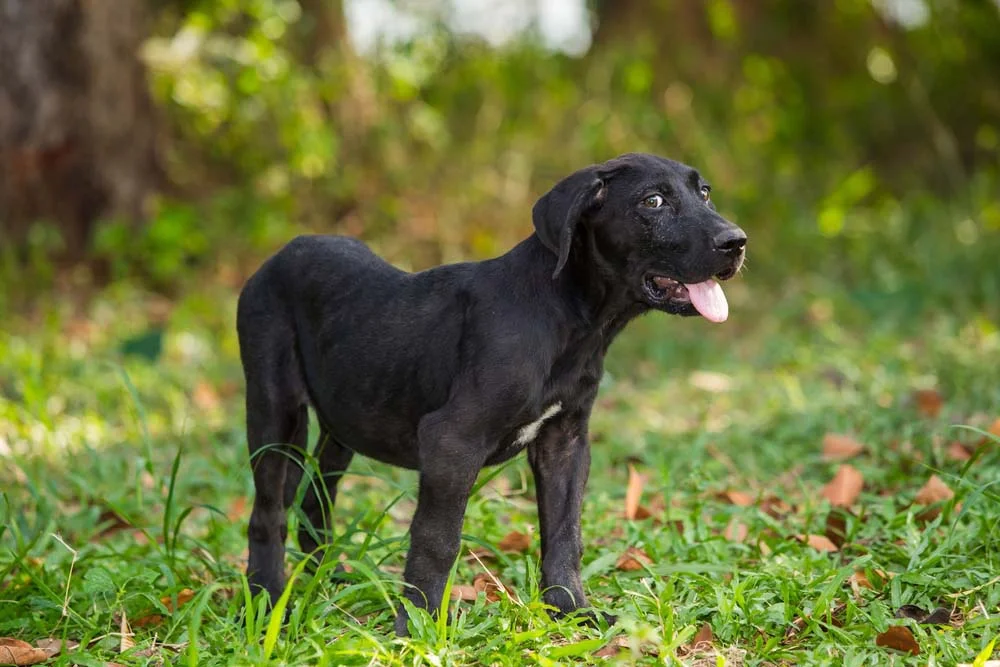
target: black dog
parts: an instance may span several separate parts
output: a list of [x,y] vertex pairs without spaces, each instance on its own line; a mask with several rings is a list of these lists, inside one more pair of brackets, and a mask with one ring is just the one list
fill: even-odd
[[[411,274],[385,263],[359,241],[340,237],[297,237],[250,277],[239,298],[238,333],[247,386],[247,428],[256,494],[249,526],[249,578],[275,600],[283,590],[286,513],[302,474],[296,462],[307,443],[307,405],[314,406],[321,428],[317,454],[326,494],[307,489],[302,511],[321,530],[330,528],[325,497],[335,499],[337,482],[355,453],[419,471],[419,499],[410,530],[411,543],[405,567],[406,597],[419,607],[438,609],[449,572],[459,552],[464,511],[479,470],[507,460],[526,448],[536,484],[540,526],[544,599],[563,614],[587,605],[580,577],[582,499],[589,468],[588,422],[609,344],[631,319],[652,309],[719,322],[727,319],[728,304],[716,280],[732,278],[743,264],[745,232],[718,215],[709,199],[710,188],[694,168],[647,154],[629,154],[573,173],[540,199],[532,209],[535,233],[504,255],[488,261],[449,265]],[[315,531],[303,526],[298,541],[306,554],[316,550]],[[407,633],[407,614],[401,605],[396,620],[396,633]]]

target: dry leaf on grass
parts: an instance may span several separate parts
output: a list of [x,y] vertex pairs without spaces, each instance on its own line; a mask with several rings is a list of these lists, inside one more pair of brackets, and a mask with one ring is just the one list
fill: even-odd
[[473,585],[463,584],[453,584],[451,588],[451,599],[456,600],[468,601],[472,602],[476,600],[478,596],[478,592]]
[[488,602],[499,602],[505,590],[510,591],[506,584],[502,587],[494,577],[485,572],[481,572],[474,576],[472,585],[464,584],[456,584],[451,587],[451,595],[452,599],[467,601],[475,601],[478,597],[479,593],[484,593],[485,597]]
[[1000,418],[997,418],[991,425],[987,430],[987,432],[996,437],[1000,437]]
[[498,580],[493,576],[485,572],[481,572],[476,574],[473,581],[473,585],[477,592],[484,592],[488,602],[496,602],[500,600],[506,586],[502,587]]
[[901,651],[910,653],[917,656],[920,652],[919,645],[910,629],[904,626],[891,626],[887,631],[880,634],[876,637],[876,645]]
[[709,649],[714,639],[713,632],[709,623],[704,622],[688,645],[689,651],[699,651]]
[[628,547],[625,552],[621,555],[616,563],[617,570],[626,571],[635,571],[644,569],[644,567],[652,563],[651,558],[641,549],[634,547]]
[[847,518],[850,514],[848,510],[839,507],[835,507],[828,513],[825,524],[824,536],[839,548],[846,542],[847,528]]
[[103,527],[95,537],[99,539],[111,536],[121,531],[133,528],[133,525],[117,511],[111,508],[105,507],[98,516],[97,524]]
[[759,500],[757,504],[762,512],[773,518],[782,518],[793,510],[792,507],[776,496],[767,496]]
[[754,497],[750,494],[742,491],[728,490],[717,495],[719,499],[734,505],[744,507],[748,507],[754,505]]
[[942,607],[938,607],[929,612],[916,605],[904,605],[899,608],[895,614],[896,618],[909,618],[914,620],[921,624],[928,625],[952,625],[952,613],[949,609]]
[[79,642],[71,641],[65,641],[61,639],[50,638],[46,638],[35,641],[35,646],[40,649],[46,652],[49,658],[54,657],[64,651],[72,651],[79,647]]
[[874,587],[864,571],[858,570],[849,577],[848,582],[856,594],[859,594],[861,588],[866,588],[870,590],[874,590]]
[[119,624],[120,632],[120,639],[119,652],[124,653],[134,647],[135,643],[133,639],[132,640],[133,634],[129,626],[126,614],[123,609]]
[[497,556],[495,552],[489,548],[480,546],[478,547],[471,548],[465,558],[468,561],[496,560]]
[[924,416],[930,418],[936,418],[940,413],[944,403],[942,396],[938,391],[931,389],[915,391],[913,397],[919,413]]
[[619,635],[615,637],[606,645],[594,652],[594,656],[599,658],[612,657],[616,656],[624,648],[629,647],[629,640],[627,636],[623,635]]
[[40,648],[35,647],[24,641],[12,638],[4,637],[0,637],[0,665],[33,665],[46,661],[50,657],[46,651]]
[[497,546],[501,550],[507,552],[526,552],[530,547],[531,543],[531,539],[529,535],[516,531],[512,531],[501,539]]
[[[827,614],[825,613],[801,616],[792,622],[785,632],[784,639],[786,642],[795,638],[807,625],[810,619],[815,616],[817,620],[820,624],[825,626]],[[843,616],[847,606],[847,602],[842,602],[835,605],[829,612],[829,616],[831,624],[836,627],[841,627],[843,623]]]
[[823,438],[823,459],[827,461],[839,461],[851,458],[861,453],[865,450],[865,446],[849,436],[843,434],[831,433],[826,433]]
[[971,459],[972,455],[966,447],[961,443],[957,441],[952,441],[949,445],[946,454],[949,459],[960,462],[965,462]]
[[[174,611],[188,602],[194,597],[194,591],[188,588],[184,588],[177,595],[177,606],[174,607],[173,596],[164,596],[160,598],[160,601],[170,613]],[[154,613],[143,616],[132,621],[133,627],[147,627],[162,623],[164,619],[162,615]]]
[[[625,498],[625,518],[629,520],[634,520],[649,517],[649,512],[640,506],[640,502],[645,479],[644,476],[639,474],[631,463],[628,466],[628,480]],[[644,510],[644,516],[640,517],[640,510]]]
[[932,475],[920,490],[915,497],[914,502],[918,504],[928,505],[949,500],[954,497],[954,492],[936,475]]
[[748,535],[748,526],[745,524],[734,519],[732,519],[725,529],[724,535],[726,539],[735,542],[743,542]]
[[795,538],[816,550],[823,552],[834,552],[838,551],[838,546],[825,536],[821,535],[810,534],[808,535],[799,535]]
[[[919,505],[932,506],[927,509],[919,513],[916,518],[921,521],[931,521],[937,517],[941,512],[941,508],[938,504],[952,499],[955,494],[937,475],[932,475],[915,496],[914,503]],[[956,505],[957,509],[961,505]]]
[[863,476],[857,469],[848,464],[841,464],[833,479],[823,488],[821,495],[829,501],[834,507],[847,507],[853,504],[858,498],[864,486]]

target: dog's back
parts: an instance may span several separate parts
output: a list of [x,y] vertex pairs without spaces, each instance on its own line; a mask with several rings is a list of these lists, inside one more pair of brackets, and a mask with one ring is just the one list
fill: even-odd
[[420,417],[445,403],[457,365],[463,317],[462,278],[471,265],[452,265],[413,275],[387,264],[359,240],[332,236],[302,236],[288,243],[249,279],[239,298],[237,325],[247,384],[265,385],[269,400],[281,395],[300,406],[311,402],[328,434],[353,449],[397,465],[417,467],[413,443]]

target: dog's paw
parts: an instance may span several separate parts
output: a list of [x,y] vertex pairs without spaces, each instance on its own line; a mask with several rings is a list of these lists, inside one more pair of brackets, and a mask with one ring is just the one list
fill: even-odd
[[409,619],[408,614],[403,606],[400,605],[394,624],[394,628],[396,636],[402,638],[406,638],[410,636],[408,624]]

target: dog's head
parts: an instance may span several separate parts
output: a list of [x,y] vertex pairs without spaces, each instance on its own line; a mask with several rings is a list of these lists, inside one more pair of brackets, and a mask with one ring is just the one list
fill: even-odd
[[587,167],[565,178],[535,204],[532,217],[538,238],[558,256],[553,278],[570,262],[588,264],[584,267],[622,284],[631,296],[650,307],[674,314],[703,316],[719,323],[728,317],[728,303],[717,281],[730,279],[740,270],[745,254],[746,235],[741,229],[718,214],[711,201],[709,185],[695,169],[674,161],[647,154],[627,154],[604,163]]

